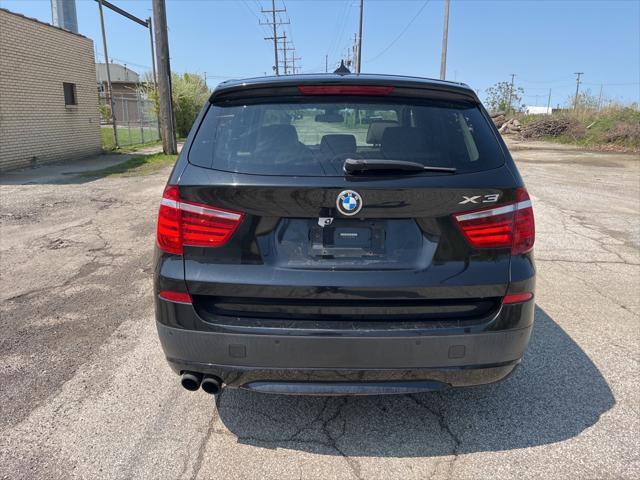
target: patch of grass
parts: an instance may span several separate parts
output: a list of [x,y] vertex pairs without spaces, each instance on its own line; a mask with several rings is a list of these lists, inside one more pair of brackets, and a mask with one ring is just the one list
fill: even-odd
[[117,150],[117,152],[126,154],[127,153],[135,153],[140,150],[146,148],[155,146],[162,145],[162,140],[154,140],[156,141],[149,142],[142,144],[133,145],[129,146],[124,146]]
[[[118,127],[118,137],[121,150],[139,148],[145,146],[150,146],[158,143],[158,133],[156,129],[145,128],[143,133],[138,126],[137,128]],[[114,133],[112,127],[101,127],[101,141],[102,149],[106,151],[110,151],[115,149]]]
[[153,173],[167,166],[173,165],[177,159],[177,155],[168,155],[161,153],[156,154],[139,156],[133,157],[126,161],[116,165],[99,170],[82,172],[80,175],[87,177],[105,177],[109,176],[120,177],[143,176]]

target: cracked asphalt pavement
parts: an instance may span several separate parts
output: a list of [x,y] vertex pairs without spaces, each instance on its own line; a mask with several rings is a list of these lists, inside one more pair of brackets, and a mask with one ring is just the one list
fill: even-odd
[[543,143],[517,144],[510,145],[535,203],[538,232],[536,250],[538,273],[536,323],[530,347],[522,365],[512,377],[499,384],[440,393],[390,397],[322,398],[271,396],[229,389],[217,398],[183,390],[165,362],[156,336],[151,295],[151,265],[156,209],[169,170],[143,177],[94,179],[50,176],[39,183],[37,169],[21,185],[0,177],[0,479],[199,478],[247,479],[416,478],[442,479],[525,478],[640,478],[639,352],[640,343],[640,157],[632,155],[586,152]]

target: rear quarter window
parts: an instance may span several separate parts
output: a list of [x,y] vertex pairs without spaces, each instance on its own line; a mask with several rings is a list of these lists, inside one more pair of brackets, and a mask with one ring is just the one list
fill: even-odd
[[244,103],[236,101],[228,105],[211,105],[198,129],[189,153],[189,162],[205,167],[239,173],[267,175],[326,176],[344,176],[342,165],[347,158],[406,160],[433,166],[455,167],[458,173],[480,171],[498,167],[504,163],[504,155],[493,131],[478,106],[471,103],[428,100],[413,101],[395,99],[337,98],[302,97],[298,99],[271,100],[267,103]]

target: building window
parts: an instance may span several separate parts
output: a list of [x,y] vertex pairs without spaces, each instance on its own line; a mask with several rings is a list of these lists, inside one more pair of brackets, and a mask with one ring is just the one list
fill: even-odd
[[64,96],[65,102],[65,106],[73,106],[77,105],[76,88],[76,84],[63,82]]

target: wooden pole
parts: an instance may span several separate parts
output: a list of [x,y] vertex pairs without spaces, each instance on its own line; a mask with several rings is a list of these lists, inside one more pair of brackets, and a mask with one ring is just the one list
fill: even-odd
[[445,80],[446,76],[446,63],[447,57],[448,35],[449,16],[450,4],[450,0],[445,0],[444,25],[443,31],[442,50],[441,55],[440,78],[441,80]]
[[115,106],[113,96],[113,92],[110,74],[110,70],[104,22],[103,8],[102,0],[98,0],[100,19],[104,53],[107,78],[108,92],[111,114],[111,119],[113,128],[115,148],[117,149],[120,147],[118,138],[117,125],[115,114]]
[[165,154],[177,154],[177,146],[173,118],[173,110],[171,90],[171,77],[166,15],[166,8],[164,0],[153,0],[153,15],[155,26],[155,37],[157,61],[158,89],[160,109],[163,150]]

